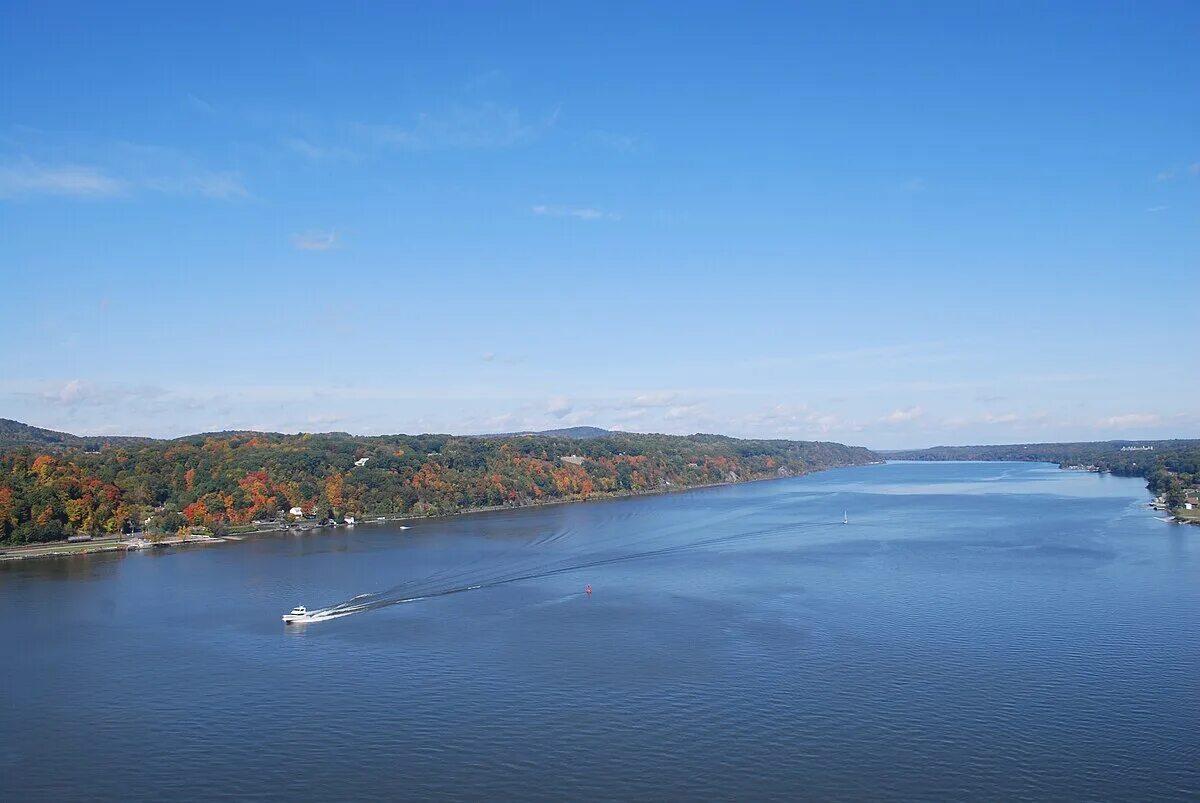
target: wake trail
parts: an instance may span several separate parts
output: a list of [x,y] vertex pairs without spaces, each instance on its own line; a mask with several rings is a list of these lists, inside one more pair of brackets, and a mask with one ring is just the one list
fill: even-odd
[[798,531],[842,526],[842,522],[807,522],[786,524],[631,552],[608,552],[584,556],[583,560],[567,558],[555,561],[513,566],[506,572],[482,575],[469,568],[458,571],[443,570],[427,577],[402,583],[386,591],[359,595],[349,600],[314,612],[317,619],[334,618],[392,606],[545,578],[596,568],[673,555],[755,539],[765,539],[790,535]]

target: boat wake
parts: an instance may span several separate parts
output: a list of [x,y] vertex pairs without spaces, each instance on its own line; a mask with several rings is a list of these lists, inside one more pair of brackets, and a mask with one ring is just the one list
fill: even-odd
[[[527,549],[514,561],[498,566],[494,559],[484,559],[469,566],[444,569],[424,577],[407,581],[385,591],[357,595],[344,602],[310,612],[307,622],[325,621],[392,606],[545,578],[629,562],[654,559],[746,541],[788,537],[802,531],[843,526],[839,521],[801,522],[666,545],[650,549],[633,549],[634,544],[610,546],[604,551],[547,562],[532,560]],[[536,544],[558,539],[552,537],[529,543]]]

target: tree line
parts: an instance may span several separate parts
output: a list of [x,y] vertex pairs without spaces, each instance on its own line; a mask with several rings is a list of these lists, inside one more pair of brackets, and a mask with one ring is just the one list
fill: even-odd
[[126,441],[101,446],[43,448],[35,444],[14,445],[0,453],[0,542],[11,544],[58,540],[69,535],[134,531],[171,532],[187,527],[221,528],[272,519],[295,507],[318,517],[449,514],[473,508],[522,505],[552,500],[581,499],[792,475],[838,466],[864,464],[879,459],[870,450],[833,443],[740,439],[711,435],[677,436],[614,433],[589,439],[544,436],[466,437],[438,435],[361,437],[339,434],[218,433],[164,441]]

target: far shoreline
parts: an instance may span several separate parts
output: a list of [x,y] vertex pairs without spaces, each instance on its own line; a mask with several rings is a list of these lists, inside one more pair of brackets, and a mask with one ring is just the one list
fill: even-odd
[[[404,515],[368,516],[352,525],[345,524],[300,526],[296,524],[230,532],[220,535],[191,535],[134,546],[130,542],[145,539],[125,538],[111,534],[100,535],[96,540],[74,544],[64,541],[0,548],[0,563],[53,558],[64,558],[101,553],[139,551],[143,548],[181,547],[243,541],[248,538],[281,533],[308,534],[312,531],[323,531],[416,521],[432,522],[479,514],[523,511],[561,505],[620,501],[643,497],[683,493],[798,478],[828,471],[877,465],[896,464],[1015,463],[1019,464],[1042,463],[1060,471],[1076,473],[1079,469],[1064,468],[1048,461],[990,460],[884,460],[824,468],[797,474],[758,477],[683,487],[664,487],[639,491],[635,490],[599,495],[535,501],[517,505],[500,505],[465,508],[456,512],[427,515]],[[1186,519],[1167,511],[1167,516],[1155,518],[1166,523],[1200,525],[1200,519]],[[1145,505],[1152,512],[1163,512],[1151,503]],[[1099,475],[1111,472],[1088,472]]]
[[612,492],[586,497],[574,497],[530,502],[518,505],[499,505],[465,508],[455,512],[426,515],[407,515],[365,516],[354,524],[318,525],[279,525],[257,529],[229,531],[221,535],[192,535],[163,539],[157,542],[132,545],[143,538],[107,533],[85,542],[73,543],[62,541],[4,547],[0,545],[0,563],[53,558],[65,558],[102,553],[139,551],[144,548],[155,549],[234,542],[275,533],[291,533],[308,534],[312,531],[324,531],[412,521],[434,521],[487,513],[528,510],[560,505],[627,500],[641,497],[674,494],[797,478],[832,470],[885,464],[890,461],[874,461],[869,463],[827,467],[805,472],[686,486]]

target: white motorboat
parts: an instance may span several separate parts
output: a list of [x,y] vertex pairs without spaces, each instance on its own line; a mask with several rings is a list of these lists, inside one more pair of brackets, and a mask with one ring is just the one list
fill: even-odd
[[289,624],[301,623],[313,621],[312,614],[310,614],[304,606],[297,606],[289,613],[282,616],[282,622]]

